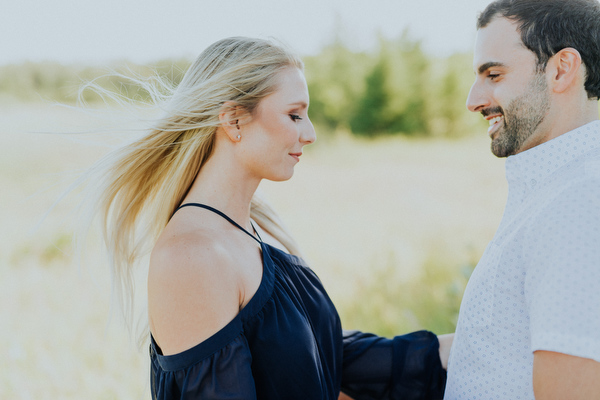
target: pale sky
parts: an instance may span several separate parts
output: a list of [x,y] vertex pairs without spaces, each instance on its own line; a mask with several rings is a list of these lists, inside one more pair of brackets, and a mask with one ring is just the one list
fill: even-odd
[[489,0],[310,0],[303,1],[277,0],[78,0],[8,0],[3,2],[0,20],[0,65],[30,61],[50,60],[66,63],[102,64],[125,59],[140,63],[150,62],[165,58],[194,57],[212,42],[225,37],[236,35],[279,38],[303,55],[314,54],[333,40],[336,25],[343,27],[342,36],[355,50],[365,50],[375,45],[378,33],[388,38],[396,38],[407,28],[413,38],[423,40],[424,48],[430,53],[445,56],[457,51],[471,51],[474,41],[476,16],[488,4]]

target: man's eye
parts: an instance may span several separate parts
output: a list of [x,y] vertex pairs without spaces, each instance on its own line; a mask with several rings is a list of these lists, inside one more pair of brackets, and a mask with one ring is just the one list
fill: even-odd
[[294,121],[302,120],[302,119],[299,115],[295,114],[290,114],[290,118]]

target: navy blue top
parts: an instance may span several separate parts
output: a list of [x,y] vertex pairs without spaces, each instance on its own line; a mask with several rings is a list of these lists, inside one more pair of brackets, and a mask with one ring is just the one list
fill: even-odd
[[[341,390],[356,399],[443,399],[446,374],[440,363],[437,337],[431,332],[421,331],[389,339],[355,331],[342,331],[340,320],[335,308],[318,278],[302,259],[259,241],[262,249],[263,269],[262,281],[254,296],[233,320],[211,337],[190,349],[174,355],[164,356],[152,336],[150,345],[152,398],[158,400],[187,399],[337,399]],[[197,203],[187,203],[216,212],[243,230],[239,225],[215,209]]]

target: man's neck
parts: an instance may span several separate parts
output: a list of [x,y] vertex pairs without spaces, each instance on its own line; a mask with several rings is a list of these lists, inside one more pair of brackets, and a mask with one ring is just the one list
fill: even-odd
[[576,109],[565,107],[552,107],[547,116],[546,119],[537,129],[544,134],[537,135],[533,135],[526,140],[517,153],[525,151],[556,138],[564,134],[587,124],[593,121],[600,119],[599,115],[598,100],[587,100],[583,107]]

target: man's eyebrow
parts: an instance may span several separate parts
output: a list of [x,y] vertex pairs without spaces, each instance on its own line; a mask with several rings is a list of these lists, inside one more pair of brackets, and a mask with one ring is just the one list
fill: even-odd
[[481,74],[487,70],[494,67],[505,67],[505,64],[504,64],[500,62],[496,62],[492,61],[493,62],[488,62],[481,65],[478,69],[478,74]]

